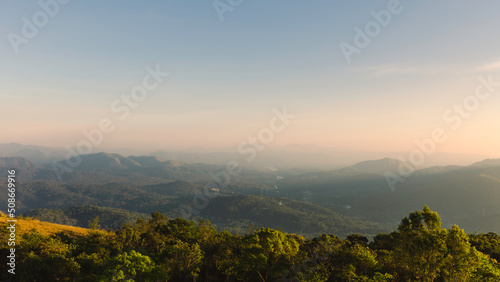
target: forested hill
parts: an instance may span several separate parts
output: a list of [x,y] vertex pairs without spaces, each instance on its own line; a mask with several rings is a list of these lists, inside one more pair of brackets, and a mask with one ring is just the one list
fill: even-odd
[[467,166],[456,166],[434,167],[419,170],[400,178],[392,190],[388,183],[384,172],[391,172],[398,176],[400,167],[405,167],[405,163],[395,160],[383,159],[375,161],[365,162],[343,169],[331,171],[316,171],[295,175],[281,179],[277,185],[282,191],[286,191],[289,197],[300,200],[305,199],[310,202],[323,206],[346,215],[355,216],[364,220],[396,224],[407,213],[424,205],[428,205],[440,213],[446,226],[450,227],[454,224],[460,225],[468,232],[500,232],[500,159],[490,159]]
[[[373,223],[346,217],[325,208],[315,205],[286,198],[275,198],[260,196],[242,195],[238,196],[223,196],[214,198],[209,201],[207,207],[199,210],[197,215],[192,215],[197,219],[209,219],[218,230],[227,230],[233,233],[245,234],[253,227],[257,226],[278,229],[291,233],[296,233],[308,237],[316,236],[322,233],[331,233],[343,238],[351,233],[358,233],[368,236],[389,230],[388,228],[383,228]],[[101,227],[105,229],[117,229],[124,223],[133,223],[137,218],[148,219],[147,213],[132,212],[124,209],[93,206],[88,206],[73,206],[63,209],[53,208],[49,209],[45,208],[34,209],[24,213],[23,216],[31,217],[55,223],[66,224],[83,227],[87,227],[90,221],[97,217],[99,218]],[[172,210],[168,210],[163,213],[171,218],[175,218],[182,213],[173,205]]]
[[241,196],[233,196],[219,197],[212,199],[204,209],[200,210],[200,216],[209,219],[216,224],[220,224],[229,230],[234,230],[238,231],[247,230],[251,226],[267,227],[275,229],[280,229],[287,232],[301,234],[304,236],[318,235],[322,233],[335,234],[342,238],[351,233],[360,233],[368,236],[389,230],[390,229],[380,227],[373,223],[346,217],[341,215],[326,208],[305,202],[293,200],[288,198],[275,198],[259,196],[239,195]]
[[[60,182],[56,180],[55,172],[48,166],[38,165],[24,159],[15,157],[0,158],[0,167],[15,167],[18,172],[19,190],[16,196],[16,205],[19,213],[51,222],[86,227],[91,219],[99,216],[103,229],[114,229],[139,217],[144,218],[153,211],[158,211],[170,218],[184,216],[181,206],[186,205],[192,207],[194,198],[203,192],[207,183],[216,186],[210,178],[210,174],[219,172],[222,168],[213,165],[189,164],[150,157],[125,157],[114,154],[99,153],[81,157],[81,163]],[[219,230],[225,229],[235,233],[246,233],[251,226],[259,226],[280,229],[309,237],[324,233],[334,233],[344,238],[348,233],[358,233],[369,236],[388,230],[373,223],[347,217],[326,208],[304,201],[292,200],[273,185],[277,181],[276,175],[270,172],[246,169],[237,176],[231,176],[231,181],[216,193],[216,197],[208,199],[208,205],[189,215],[194,219],[207,219],[212,221]],[[6,201],[6,194],[0,195],[0,200]],[[134,177],[135,181],[125,181]]]
[[74,206],[66,209],[34,209],[24,213],[22,215],[26,217],[35,218],[44,221],[55,223],[84,227],[88,227],[91,222],[95,219],[98,218],[100,226],[104,229],[116,229],[127,223],[134,223],[139,218],[145,219],[149,218],[149,215],[135,212],[131,212],[126,210],[106,207],[88,206]]
[[[169,161],[149,156],[137,156],[125,157],[117,154],[99,153],[81,156],[81,164],[65,174],[60,182],[51,164],[40,165],[19,157],[0,158],[0,170],[16,168],[21,189],[16,196],[17,207],[21,213],[34,209],[48,209],[61,211],[37,211],[37,217],[62,219],[61,223],[77,222],[78,226],[86,226],[87,217],[83,222],[74,216],[65,222],[62,210],[83,206],[118,209],[116,216],[126,222],[135,217],[142,217],[154,211],[158,211],[171,218],[184,216],[179,207],[184,206],[192,207],[196,195],[205,194],[206,187],[218,189],[215,198],[210,198],[206,206],[196,211],[195,216],[212,220],[218,227],[240,233],[252,226],[265,226],[308,235],[333,232],[340,235],[352,232],[375,235],[379,226],[393,228],[405,214],[426,204],[440,213],[447,228],[457,223],[468,232],[500,232],[500,160],[489,159],[469,166],[434,167],[415,171],[400,182],[391,190],[384,175],[388,171],[397,174],[400,167],[408,164],[397,160],[387,159],[365,161],[346,168],[331,171],[303,170],[298,169],[279,171],[243,168],[239,174],[230,176],[220,188],[213,180],[213,175],[223,175],[227,168],[223,166]],[[252,209],[250,213],[241,212],[243,208],[236,208],[234,213],[217,211],[227,209],[234,209],[238,204]],[[121,223],[103,219],[102,224],[107,228],[117,228]],[[6,201],[7,194],[0,194],[0,201]],[[42,212],[52,213],[43,217]],[[128,211],[133,217],[125,216]]]

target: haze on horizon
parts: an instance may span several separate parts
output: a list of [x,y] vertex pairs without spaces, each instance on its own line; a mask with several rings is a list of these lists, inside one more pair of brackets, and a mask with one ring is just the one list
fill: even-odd
[[[30,20],[42,9],[36,1],[11,1],[4,3],[0,13],[1,50],[0,85],[2,132],[0,143],[15,142],[56,147],[75,146],[85,137],[81,131],[97,129],[102,118],[109,117],[116,128],[112,133],[106,134],[96,151],[120,148],[148,151],[173,148],[182,149],[199,146],[206,148],[235,148],[267,127],[276,114],[272,111],[285,109],[296,116],[266,146],[272,148],[282,148],[292,144],[306,144],[339,150],[374,152],[409,152],[418,148],[414,141],[431,138],[436,128],[442,129],[447,138],[435,148],[437,152],[486,155],[500,158],[500,85],[487,97],[470,106],[482,78],[492,81],[489,86],[500,83],[500,37],[496,35],[500,20],[497,14],[500,3],[492,2],[478,4],[465,1],[420,2],[400,1],[398,11],[370,42],[347,60],[340,46],[343,42],[353,45],[357,27],[362,29],[393,1],[348,2],[260,1],[244,1],[220,19],[211,1],[190,3],[183,1],[95,1],[72,1],[65,5],[25,44],[19,45],[17,55],[9,39],[9,33],[22,34],[23,16]],[[148,67],[170,73],[122,120],[112,104],[142,83]]]

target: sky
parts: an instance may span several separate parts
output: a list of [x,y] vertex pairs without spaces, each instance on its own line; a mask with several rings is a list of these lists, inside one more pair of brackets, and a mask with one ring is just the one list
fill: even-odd
[[[23,1],[5,0],[0,5],[0,108],[1,128],[0,143],[16,142],[27,144],[62,147],[82,144],[82,140],[93,141],[82,132],[97,132],[103,122],[114,129],[94,135],[94,149],[127,148],[147,151],[198,146],[209,148],[236,148],[243,143],[260,143],[267,148],[278,148],[292,144],[308,144],[341,150],[380,151],[405,151],[422,150],[414,141],[432,139],[434,130],[440,130],[447,140],[435,141],[435,151],[455,153],[474,153],[500,157],[500,31],[499,2],[443,1],[300,1],[296,0],[144,1],[77,1],[59,0]],[[120,100],[143,86],[144,79],[155,86],[131,106]],[[275,114],[284,110],[294,117],[282,122]],[[163,74],[157,84],[149,78],[152,69]]]

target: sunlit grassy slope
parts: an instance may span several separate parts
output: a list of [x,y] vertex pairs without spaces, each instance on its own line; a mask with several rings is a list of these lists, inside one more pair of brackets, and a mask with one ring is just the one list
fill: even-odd
[[[68,235],[75,236],[83,236],[87,234],[93,230],[84,228],[64,225],[56,224],[40,221],[35,219],[25,218],[19,219],[18,217],[16,224],[16,233],[18,234],[35,229],[41,234],[46,235],[51,235],[59,232],[63,232]],[[9,218],[4,214],[0,212],[0,225],[6,224]],[[99,232],[104,232],[103,230]]]

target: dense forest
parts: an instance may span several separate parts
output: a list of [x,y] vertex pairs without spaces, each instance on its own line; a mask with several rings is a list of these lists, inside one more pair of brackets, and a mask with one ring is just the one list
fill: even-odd
[[[340,237],[345,237],[349,234],[356,233],[367,236],[374,235],[380,232],[387,232],[390,228],[383,228],[373,223],[346,217],[325,208],[311,204],[286,198],[276,198],[245,195],[237,196],[224,196],[213,198],[205,209],[199,210],[199,214],[191,217],[193,221],[209,220],[218,231],[226,230],[232,233],[246,233],[251,226],[265,227],[282,230],[289,233],[296,233],[310,239],[323,233],[333,233]],[[90,220],[96,217],[100,218],[100,224],[103,229],[116,229],[123,223],[133,223],[138,218],[146,219],[150,217],[146,214],[121,209],[86,205],[88,206],[74,206],[64,209],[32,209],[21,215],[34,218],[44,221],[81,227],[87,227]],[[177,218],[181,214],[174,209],[161,213],[170,218]],[[144,206],[149,204],[144,202]]]
[[[381,171],[394,170],[400,163],[389,159],[361,163],[348,168],[332,171],[269,171],[244,168],[239,175],[223,186],[210,180],[210,173],[224,169],[220,166],[163,161],[155,158],[125,157],[118,155],[100,153],[82,157],[82,164],[58,182],[50,167],[36,164],[22,158],[0,158],[0,168],[19,167],[19,192],[16,196],[16,205],[24,220],[16,228],[16,263],[14,276],[7,272],[8,241],[6,237],[10,235],[5,225],[1,228],[0,281],[500,281],[500,237],[498,233],[500,163],[489,161],[466,167],[442,167],[420,170],[394,191],[388,189]],[[427,203],[442,216],[428,208],[410,213]],[[200,195],[205,196],[205,202],[194,202]],[[3,193],[0,200],[7,201]],[[7,220],[0,217],[0,223]]]
[[157,212],[152,213],[151,218],[146,220],[140,218],[133,224],[126,224],[114,231],[101,231],[97,217],[89,223],[92,230],[83,235],[69,235],[63,231],[48,235],[35,230],[19,230],[16,248],[16,275],[9,274],[6,268],[9,249],[6,242],[7,231],[6,226],[1,226],[1,281],[204,281],[500,281],[500,236],[494,233],[467,234],[457,226],[447,229],[443,228],[439,215],[425,206],[423,210],[412,212],[400,222],[397,230],[387,234],[379,234],[370,239],[354,233],[343,240],[333,234],[323,234],[311,239],[305,239],[301,236],[267,228],[254,229],[243,235],[234,235],[226,231],[219,232],[207,221],[195,222],[180,218],[170,219]]

